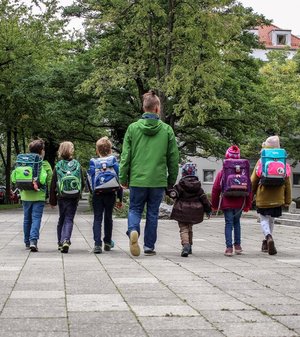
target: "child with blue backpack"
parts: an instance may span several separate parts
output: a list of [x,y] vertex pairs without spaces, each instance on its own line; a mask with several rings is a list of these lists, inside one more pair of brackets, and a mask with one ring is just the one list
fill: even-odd
[[16,166],[11,175],[12,182],[20,191],[24,214],[24,218],[23,227],[25,248],[37,253],[40,228],[46,198],[47,190],[50,186],[52,175],[52,170],[48,161],[44,160],[45,152],[45,142],[41,139],[36,139],[31,142],[28,147],[30,153],[24,154],[19,154],[17,157]]
[[279,137],[275,135],[276,136],[270,136],[262,145],[261,157],[257,163],[252,173],[251,177],[253,194],[256,195],[256,201],[257,213],[259,214],[261,227],[264,237],[261,249],[262,252],[268,252],[269,255],[274,255],[278,253],[273,239],[274,219],[282,215],[282,206],[288,206],[291,202],[291,185],[289,176],[291,172],[290,166],[286,162],[286,154],[285,150],[280,148],[280,142]]
[[[240,159],[240,149],[235,144],[227,149],[225,156],[225,160],[223,164],[223,169],[218,173],[213,185],[212,192],[212,206],[214,210],[222,209],[225,220],[225,238],[226,248],[224,254],[226,256],[233,256],[233,247],[236,254],[242,254],[241,239],[241,230],[240,219],[243,211],[247,212],[251,206],[251,185],[249,169],[249,162],[244,159]],[[234,233],[234,242],[232,242],[232,230]]]
[[[113,222],[112,215],[114,207],[121,208],[122,206],[123,191],[119,183],[119,165],[116,158],[112,154],[112,144],[108,138],[109,137],[101,137],[96,143],[96,152],[99,158],[93,158],[90,160],[90,164],[88,172],[88,184],[90,191],[92,194],[92,203],[94,215],[93,227],[94,245],[93,253],[98,254],[102,253],[102,241],[101,237],[103,214],[104,216],[104,236],[103,240],[104,244],[104,251],[110,251],[114,246],[114,242],[112,238]],[[116,197],[118,198],[118,202],[116,202]]]
[[53,209],[58,203],[59,211],[59,218],[57,227],[58,249],[63,253],[68,253],[71,242],[71,238],[73,227],[74,219],[81,193],[84,187],[84,182],[82,168],[77,160],[73,159],[74,151],[74,146],[72,142],[66,141],[60,144],[58,152],[58,156],[60,159],[55,166],[51,183],[49,203]]

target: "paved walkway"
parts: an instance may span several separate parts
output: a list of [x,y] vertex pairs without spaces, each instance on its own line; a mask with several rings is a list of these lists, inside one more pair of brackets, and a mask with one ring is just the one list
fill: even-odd
[[161,221],[159,227],[159,239],[157,245],[158,256],[133,258],[129,254],[128,241],[125,235],[126,220],[116,219],[114,223],[114,239],[117,247],[112,251],[95,256],[92,252],[92,216],[86,213],[77,213],[70,254],[62,254],[56,250],[56,228],[57,214],[49,209],[44,214],[38,253],[31,253],[25,250],[22,241],[22,211],[2,211],[0,215],[0,336],[11,337],[99,337],[113,336],[132,337],[153,337],[202,336],[209,337],[228,336],[235,337],[258,336],[279,337],[300,336],[300,228],[275,225],[275,233],[278,255],[273,257],[260,252],[261,234],[256,219],[244,218],[242,228],[244,255],[229,257],[224,257],[223,219],[212,219],[194,227],[194,239],[193,255],[187,258],[181,258],[177,224],[172,221]]

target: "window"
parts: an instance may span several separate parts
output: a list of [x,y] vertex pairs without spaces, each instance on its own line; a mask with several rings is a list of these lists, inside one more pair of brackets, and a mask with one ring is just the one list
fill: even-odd
[[209,183],[213,183],[214,179],[214,172],[216,171],[212,170],[203,170],[203,182]]
[[277,45],[287,45],[287,35],[283,34],[277,34]]
[[293,185],[299,185],[300,187],[300,173],[293,173]]

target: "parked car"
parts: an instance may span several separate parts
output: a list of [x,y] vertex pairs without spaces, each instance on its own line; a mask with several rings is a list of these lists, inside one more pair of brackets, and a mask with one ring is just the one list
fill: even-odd
[[[16,204],[19,203],[20,199],[20,194],[18,189],[13,190],[15,191],[11,190],[10,191],[10,203]],[[2,185],[0,185],[0,203],[4,205],[6,192],[6,187]]]

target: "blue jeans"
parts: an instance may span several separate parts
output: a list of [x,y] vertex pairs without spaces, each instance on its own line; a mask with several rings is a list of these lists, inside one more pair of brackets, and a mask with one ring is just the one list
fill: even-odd
[[30,241],[31,241],[40,239],[39,238],[39,233],[43,211],[45,203],[44,201],[22,201],[24,214],[23,230],[24,232],[24,243],[29,245]]
[[104,212],[104,235],[103,242],[110,244],[111,242],[113,225],[112,214],[116,199],[116,195],[114,191],[113,193],[105,193],[97,195],[95,193],[93,196],[93,207],[94,215],[93,232],[94,236],[95,246],[102,246],[101,234],[103,214]]
[[136,230],[140,234],[140,223],[145,204],[147,204],[146,213],[146,221],[144,235],[144,249],[154,249],[157,238],[157,231],[158,221],[159,207],[163,197],[165,189],[163,188],[154,188],[134,187],[130,187],[130,201],[128,217],[128,228],[127,235],[129,236],[131,231]]
[[78,204],[78,199],[58,199],[59,213],[59,218],[57,227],[57,231],[58,243],[63,243],[66,239],[66,241],[70,241],[71,236],[73,228],[73,223]]
[[225,209],[224,211],[223,209],[225,220],[225,234],[226,246],[227,248],[231,248],[233,247],[232,240],[232,230],[234,230],[234,244],[236,245],[240,245],[241,241],[241,230],[240,221],[241,213],[242,213],[240,209]]

